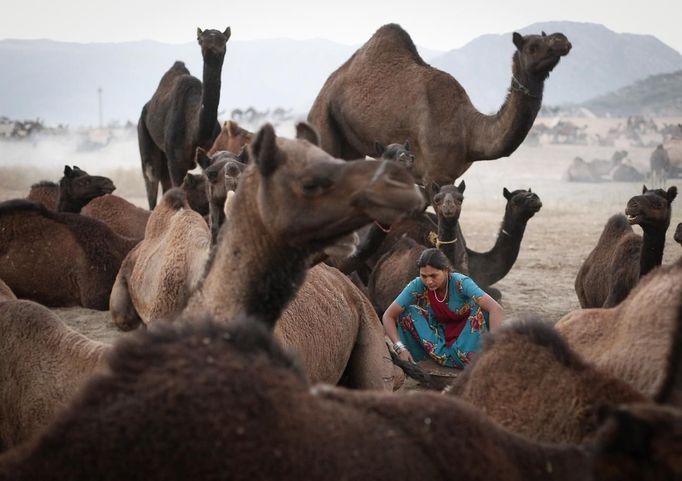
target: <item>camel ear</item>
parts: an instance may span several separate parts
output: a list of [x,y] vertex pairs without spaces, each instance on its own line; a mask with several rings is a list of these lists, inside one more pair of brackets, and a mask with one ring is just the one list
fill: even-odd
[[65,165],[63,173],[65,177],[70,178],[72,178],[74,173],[74,172],[71,167],[70,167],[67,165]]
[[651,437],[651,427],[628,411],[619,407],[610,406],[606,404],[602,404],[597,407],[596,416],[598,420],[598,424],[602,425],[607,422],[612,422],[615,426],[604,447],[607,451],[625,453],[635,457],[640,457],[647,454],[649,447],[649,440]]
[[197,28],[197,40],[199,40],[203,32],[201,28]]
[[528,191],[530,193],[532,193],[532,190],[529,186]]
[[647,185],[643,185],[642,194],[646,193],[649,189],[645,186]]
[[411,152],[411,148],[409,140],[406,140],[404,144],[405,151],[406,150]]
[[667,197],[666,195],[669,204],[676,198],[677,194],[677,188],[676,186],[672,186],[668,189],[667,193]]
[[546,37],[547,36],[545,32],[543,31],[541,31],[541,35],[542,37]]
[[383,144],[379,142],[375,142],[375,156],[378,158],[380,158],[384,153],[386,149],[386,148]]
[[202,147],[197,147],[195,155],[195,160],[198,165],[204,170],[211,165],[211,160],[206,151]]
[[249,155],[248,150],[246,145],[243,145],[237,157],[238,161],[244,164],[248,164],[249,160]]
[[457,187],[456,185],[457,190],[461,193],[463,194],[466,188],[466,185],[464,180],[463,179]]
[[223,34],[226,38],[226,42],[228,41],[231,35],[231,28],[228,26],[223,33]]
[[511,194],[509,190],[505,187],[503,187],[503,195],[505,199],[509,200],[511,196]]
[[516,32],[514,32],[513,35],[513,42],[515,46],[516,46],[518,50],[522,50],[524,44],[524,40],[523,36]]
[[251,151],[251,157],[254,161],[263,177],[268,177],[273,174],[276,169],[286,160],[286,155],[277,147],[276,135],[273,127],[270,123],[266,123],[258,132],[254,140],[250,145]]
[[226,122],[226,130],[229,135],[229,136],[233,137],[238,135],[238,128],[239,128],[237,123],[232,121],[233,120],[230,120]]
[[306,122],[299,122],[296,126],[296,139],[303,139],[308,141],[312,144],[318,146],[320,145],[320,139],[318,133],[312,125]]
[[431,198],[433,198],[440,190],[440,185],[434,181],[433,180],[430,187],[431,193]]

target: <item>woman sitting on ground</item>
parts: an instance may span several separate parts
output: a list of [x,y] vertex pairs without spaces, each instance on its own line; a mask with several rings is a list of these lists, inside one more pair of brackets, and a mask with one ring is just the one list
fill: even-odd
[[495,331],[502,323],[503,311],[500,305],[467,276],[453,272],[446,256],[440,250],[433,248],[424,250],[417,262],[420,276],[411,281],[385,312],[382,319],[387,334],[393,343],[394,350],[402,360],[413,362],[419,361],[427,357],[444,366],[462,368],[469,363],[475,352],[479,349],[481,334],[487,331]]

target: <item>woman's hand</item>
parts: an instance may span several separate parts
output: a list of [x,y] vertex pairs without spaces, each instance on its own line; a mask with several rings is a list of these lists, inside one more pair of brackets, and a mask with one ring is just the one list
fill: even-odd
[[412,363],[413,364],[415,363],[412,356],[408,349],[407,350],[406,348],[402,350],[398,356],[401,360]]

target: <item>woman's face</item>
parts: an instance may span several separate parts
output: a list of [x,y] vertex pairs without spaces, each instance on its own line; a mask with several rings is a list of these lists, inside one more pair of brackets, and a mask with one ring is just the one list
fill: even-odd
[[431,266],[427,266],[419,268],[420,277],[429,290],[433,290],[441,288],[445,283],[448,275],[448,271],[435,268]]

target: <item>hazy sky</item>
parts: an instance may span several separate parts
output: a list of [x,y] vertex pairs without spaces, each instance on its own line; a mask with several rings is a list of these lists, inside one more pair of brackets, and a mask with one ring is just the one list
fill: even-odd
[[682,0],[651,0],[628,2],[617,2],[601,0],[573,0],[561,2],[541,0],[341,0],[333,2],[318,0],[287,1],[239,0],[200,0],[196,2],[171,0],[50,0],[18,1],[1,0],[4,7],[0,16],[0,38],[47,39],[80,42],[117,42],[150,39],[172,43],[193,42],[197,27],[222,29],[231,25],[234,41],[282,37],[299,39],[324,38],[347,44],[362,44],[382,23],[397,22],[407,30],[418,45],[439,50],[458,48],[481,34],[509,32],[535,22],[557,20],[601,23],[613,31],[653,35],[682,53]]

